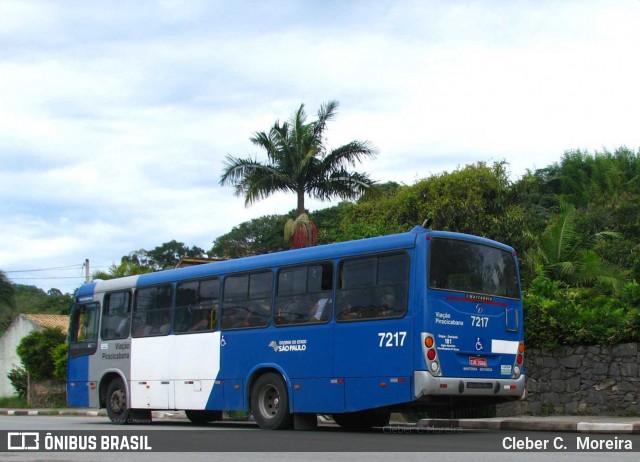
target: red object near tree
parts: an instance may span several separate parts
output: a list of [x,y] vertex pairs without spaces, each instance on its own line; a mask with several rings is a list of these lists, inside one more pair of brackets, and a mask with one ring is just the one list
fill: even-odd
[[291,240],[291,248],[296,249],[313,246],[317,245],[317,229],[316,225],[312,222],[301,222],[296,228],[293,233]]

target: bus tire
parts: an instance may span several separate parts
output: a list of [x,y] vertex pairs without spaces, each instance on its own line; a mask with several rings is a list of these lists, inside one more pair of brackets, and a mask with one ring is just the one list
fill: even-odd
[[112,423],[122,425],[130,423],[130,410],[127,406],[127,400],[126,389],[123,381],[119,377],[110,382],[107,388],[106,399],[106,406],[107,414]]
[[292,427],[293,417],[289,410],[289,404],[288,391],[284,380],[279,374],[270,372],[259,377],[254,384],[251,391],[251,407],[254,418],[256,422],[262,429],[275,430],[287,429]]
[[369,429],[373,427],[383,427],[389,424],[390,416],[390,412],[386,411],[372,410],[347,413],[333,414],[334,421],[343,428],[353,430]]
[[192,423],[197,424],[204,424],[216,421],[222,421],[222,411],[193,410],[185,410],[185,415]]

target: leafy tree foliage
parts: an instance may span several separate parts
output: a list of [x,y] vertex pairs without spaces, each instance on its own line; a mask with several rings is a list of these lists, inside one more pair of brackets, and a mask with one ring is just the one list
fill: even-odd
[[51,328],[47,328],[40,331],[33,331],[22,339],[16,350],[23,364],[25,369],[31,377],[37,380],[44,380],[54,378],[55,365],[54,350],[66,342],[66,334],[59,329]]
[[143,274],[161,270],[174,268],[183,257],[206,257],[206,252],[202,249],[196,246],[188,247],[184,243],[173,240],[162,244],[149,251],[144,249],[134,251],[121,258],[120,264],[112,264],[107,271],[97,271],[92,274],[92,278],[105,280],[128,276]]
[[538,246],[527,254],[526,262],[530,268],[541,267],[545,273],[552,279],[573,287],[592,286],[599,283],[615,290],[619,289],[628,278],[626,273],[623,269],[603,260],[594,249],[596,241],[602,239],[615,239],[621,237],[618,233],[607,231],[602,231],[590,236],[578,235],[576,227],[576,209],[572,206],[563,206],[560,214],[554,218],[542,235]]
[[69,314],[71,305],[73,298],[71,294],[63,294],[59,289],[52,289],[47,292],[35,286],[19,285],[14,285],[16,306],[18,312],[36,314],[34,313],[51,314]]
[[14,287],[7,279],[4,273],[0,271],[0,334],[3,333],[11,322],[16,312],[16,308],[14,294]]
[[18,397],[23,399],[27,397],[28,379],[28,375],[27,371],[23,368],[14,366],[11,370],[7,375],[7,377],[15,390]]
[[68,347],[66,343],[61,343],[51,351],[51,355],[53,362],[54,368],[53,373],[54,377],[60,380],[67,380],[68,351]]
[[284,215],[269,215],[245,222],[234,228],[228,233],[217,238],[210,253],[220,258],[236,258],[280,251],[285,249],[282,233],[285,223],[289,217]]
[[204,250],[196,246],[188,247],[183,243],[172,240],[161,245],[148,252],[149,257],[151,261],[151,267],[155,270],[171,269],[175,267],[182,258],[187,257],[202,257],[207,255]]
[[96,271],[92,273],[92,280],[106,280],[129,276],[143,274],[152,272],[152,269],[147,267],[141,267],[130,261],[126,261],[124,257],[119,265],[112,264],[107,271]]

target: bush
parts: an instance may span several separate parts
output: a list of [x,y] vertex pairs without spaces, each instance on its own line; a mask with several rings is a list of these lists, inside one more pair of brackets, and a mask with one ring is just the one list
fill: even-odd
[[13,387],[16,391],[16,395],[21,399],[25,399],[27,394],[28,375],[27,371],[23,368],[14,366],[7,376]]
[[68,349],[66,343],[62,343],[56,347],[52,351],[52,358],[54,362],[54,375],[57,379],[61,380],[66,381],[67,375]]
[[525,321],[525,340],[530,348],[557,348],[563,345],[608,345],[640,341],[640,287],[636,282],[626,284],[618,294],[604,294],[596,288],[568,288],[539,274],[531,283],[524,299]]
[[45,380],[54,378],[55,364],[54,351],[60,345],[65,343],[66,335],[59,329],[47,328],[41,331],[33,331],[22,339],[16,350],[28,374],[35,380]]

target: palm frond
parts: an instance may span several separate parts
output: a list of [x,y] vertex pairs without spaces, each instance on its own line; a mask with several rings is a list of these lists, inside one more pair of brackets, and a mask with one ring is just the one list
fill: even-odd
[[313,134],[315,139],[322,145],[322,136],[326,128],[327,123],[335,118],[337,114],[337,109],[339,105],[339,101],[334,100],[329,101],[329,102],[322,104],[317,114],[318,119],[313,125]]
[[560,215],[556,217],[543,233],[540,244],[540,248],[549,263],[558,263],[564,261],[570,260],[574,257],[576,240],[575,223],[575,207],[567,206],[562,208]]
[[374,158],[378,155],[378,150],[371,142],[367,141],[362,142],[358,141],[353,141],[334,149],[323,159],[323,169],[330,171],[348,165],[354,166],[358,163],[362,162],[365,158]]
[[269,168],[258,161],[250,158],[246,159],[242,159],[227,155],[223,164],[223,172],[220,179],[220,185],[236,185],[245,177],[253,171],[262,168]]

